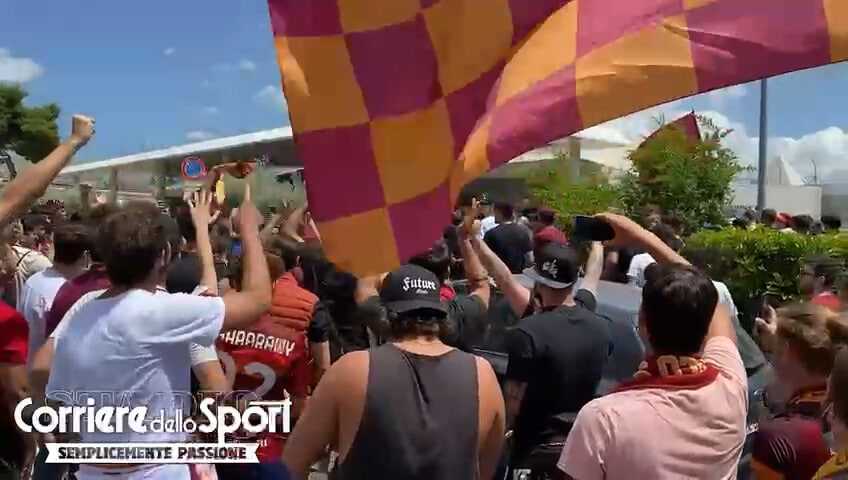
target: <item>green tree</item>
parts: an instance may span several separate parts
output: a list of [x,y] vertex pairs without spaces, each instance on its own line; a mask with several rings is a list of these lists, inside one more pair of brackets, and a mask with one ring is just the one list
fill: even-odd
[[581,159],[581,179],[572,179],[570,163],[572,161],[565,152],[557,152],[554,159],[542,162],[526,174],[526,184],[533,200],[556,211],[560,227],[570,231],[572,215],[590,215],[606,211],[620,206],[618,187],[611,183],[607,173],[602,166]]
[[39,161],[52,151],[59,143],[58,128],[56,122],[60,112],[59,107],[54,104],[32,107],[28,107],[24,103],[27,94],[20,86],[0,84],[0,152],[13,177],[16,173],[11,161],[4,153],[13,152],[32,162]]
[[721,225],[726,223],[724,215],[733,198],[731,183],[736,175],[745,169],[738,164],[736,155],[732,150],[722,145],[722,141],[732,130],[719,128],[706,117],[697,117],[702,131],[700,140],[687,137],[683,131],[670,124],[663,129],[664,122],[660,121],[660,132],[627,154],[632,166],[623,177],[619,186],[622,204],[629,215],[636,217],[641,215],[644,206],[657,205],[667,214],[674,214],[683,221],[687,231],[695,231],[705,224]]

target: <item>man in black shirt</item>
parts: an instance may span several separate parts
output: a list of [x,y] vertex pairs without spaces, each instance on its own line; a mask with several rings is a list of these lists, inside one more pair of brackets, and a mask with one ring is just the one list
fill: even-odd
[[[468,229],[460,227],[461,238],[459,242],[470,293],[466,295],[455,293],[450,286],[444,283],[449,275],[450,256],[445,242],[438,242],[434,248],[414,257],[410,262],[426,269],[437,276],[440,282],[440,297],[448,312],[448,328],[440,339],[446,344],[467,352],[471,352],[483,343],[488,329],[486,314],[490,297],[490,287],[488,279],[477,255],[471,248]],[[358,285],[359,313],[364,324],[368,326],[376,336],[375,341],[379,342],[382,336],[380,330],[386,324],[382,320],[384,313],[378,294],[384,275],[362,279]]]
[[528,258],[532,248],[532,233],[528,227],[514,222],[514,210],[511,204],[498,202],[495,206],[495,219],[498,225],[484,234],[484,240],[492,251],[507,265],[512,273],[521,273],[529,263]]
[[541,312],[524,319],[507,336],[507,351],[509,358],[505,387],[508,428],[512,425],[510,467],[514,472],[529,471],[529,479],[544,478],[555,473],[557,460],[576,413],[594,397],[611,350],[610,323],[595,313],[596,295],[589,289],[572,290],[578,278],[579,262],[576,251],[563,244],[549,243],[536,250],[536,266],[523,272],[535,282],[534,293],[541,306]]

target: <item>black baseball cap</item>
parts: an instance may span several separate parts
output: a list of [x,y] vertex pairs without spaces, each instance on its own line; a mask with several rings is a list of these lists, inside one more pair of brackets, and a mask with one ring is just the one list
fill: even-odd
[[417,310],[433,310],[447,314],[447,308],[441,303],[440,290],[441,284],[435,274],[424,268],[416,265],[407,264],[391,272],[385,277],[380,292],[380,301],[386,309],[398,313],[405,313]]
[[577,281],[579,273],[579,260],[575,251],[570,247],[561,243],[547,243],[534,250],[535,265],[524,270],[523,274],[538,283],[553,289],[565,289],[571,287]]

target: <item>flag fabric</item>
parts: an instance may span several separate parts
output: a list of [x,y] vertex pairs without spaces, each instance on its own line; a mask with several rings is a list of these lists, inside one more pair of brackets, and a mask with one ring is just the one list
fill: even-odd
[[673,129],[680,131],[684,135],[686,139],[690,139],[696,141],[701,139],[701,133],[696,115],[694,111],[685,115],[670,123],[663,125],[658,128],[647,137],[643,141],[637,148],[641,148],[652,140],[666,131]]
[[310,209],[321,233],[326,254],[341,267],[359,275],[392,269],[410,256],[431,246],[449,220],[453,202],[464,183],[524,152],[599,123],[661,103],[731,85],[848,59],[848,0],[269,0],[271,24],[298,156],[304,163]]
[[213,184],[225,175],[229,175],[235,178],[242,179],[246,177],[255,171],[257,163],[254,159],[250,161],[239,161],[220,164],[213,167],[210,171],[212,178],[211,183]]
[[657,179],[659,173],[654,162],[650,161],[653,154],[649,147],[661,136],[675,130],[679,136],[670,137],[676,146],[692,153],[702,139],[697,117],[694,111],[671,122],[660,126],[641,142],[633,153],[629,157],[638,171],[640,182],[649,183]]

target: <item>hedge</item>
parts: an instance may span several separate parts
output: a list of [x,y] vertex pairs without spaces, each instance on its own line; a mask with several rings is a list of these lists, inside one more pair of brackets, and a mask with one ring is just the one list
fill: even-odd
[[778,303],[799,299],[799,275],[805,258],[812,255],[827,255],[845,264],[848,259],[848,235],[830,235],[808,236],[781,232],[771,229],[757,228],[753,230],[727,228],[719,231],[703,231],[688,238],[682,252],[691,261],[704,267],[713,279],[724,282],[728,287],[740,312],[743,325],[750,329],[764,295]]

